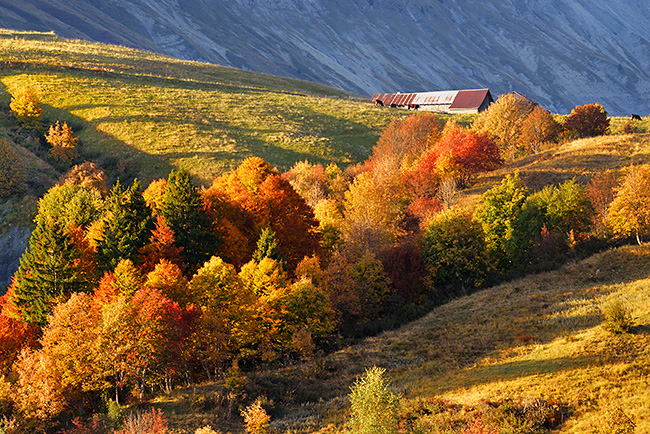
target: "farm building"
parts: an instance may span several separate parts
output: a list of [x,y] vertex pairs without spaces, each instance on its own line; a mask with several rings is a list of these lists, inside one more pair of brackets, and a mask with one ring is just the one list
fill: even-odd
[[476,89],[474,90],[461,90],[409,93],[375,94],[372,97],[372,101],[376,104],[384,106],[391,107],[456,114],[467,113],[479,113],[486,109],[494,100],[489,89]]

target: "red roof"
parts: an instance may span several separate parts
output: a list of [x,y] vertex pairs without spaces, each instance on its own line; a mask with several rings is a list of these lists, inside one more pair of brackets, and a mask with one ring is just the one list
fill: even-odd
[[459,91],[449,109],[473,109],[478,108],[482,105],[486,98],[492,99],[489,89],[481,89],[477,90],[461,90]]

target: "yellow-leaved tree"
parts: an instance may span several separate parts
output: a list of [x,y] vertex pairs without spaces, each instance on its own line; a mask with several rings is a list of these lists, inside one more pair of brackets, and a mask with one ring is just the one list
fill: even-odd
[[631,167],[630,169],[610,206],[608,216],[607,214],[608,223],[613,233],[622,236],[635,235],[638,243],[642,245],[642,235],[650,229],[650,165]]

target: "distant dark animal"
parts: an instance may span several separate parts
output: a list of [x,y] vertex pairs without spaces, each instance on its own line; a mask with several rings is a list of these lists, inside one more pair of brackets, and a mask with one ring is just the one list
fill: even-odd
[[630,116],[631,120],[636,120],[640,121],[643,119],[639,116],[641,115],[635,114],[631,114]]
[[378,99],[375,102],[375,104],[380,106],[384,106],[383,101],[382,101]]

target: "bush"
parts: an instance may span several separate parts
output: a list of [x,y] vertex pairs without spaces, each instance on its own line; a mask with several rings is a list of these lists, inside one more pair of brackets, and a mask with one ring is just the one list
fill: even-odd
[[397,433],[398,423],[397,413],[398,399],[396,395],[388,390],[390,383],[384,376],[385,368],[372,367],[366,370],[363,376],[359,378],[351,388],[350,398],[351,404],[351,414],[349,425],[354,434],[390,434]]
[[602,310],[605,322],[604,328],[611,333],[616,334],[620,334],[628,332],[633,325],[633,322],[630,310],[619,300],[614,300],[606,305]]
[[60,160],[67,162],[71,161],[78,157],[76,149],[78,138],[73,137],[73,132],[65,121],[62,126],[58,120],[55,125],[50,125],[49,131],[45,136],[47,142],[52,146],[51,153]]
[[592,434],[634,434],[636,425],[633,419],[627,415],[625,413],[620,407],[606,407],[601,413],[598,424],[599,426],[592,430]]
[[610,125],[610,121],[607,116],[607,113],[602,105],[598,104],[586,104],[588,105],[576,106],[564,122],[564,128],[571,137],[581,138],[602,135],[606,134]]
[[113,431],[113,434],[168,434],[169,432],[168,425],[161,410],[157,410],[152,407],[150,412],[134,413],[130,413],[125,419],[123,425],[123,429],[118,431]]
[[265,434],[268,432],[268,428],[270,417],[262,406],[260,398],[258,398],[255,402],[240,412],[246,425],[246,432],[252,434]]

